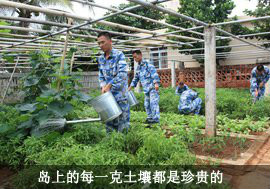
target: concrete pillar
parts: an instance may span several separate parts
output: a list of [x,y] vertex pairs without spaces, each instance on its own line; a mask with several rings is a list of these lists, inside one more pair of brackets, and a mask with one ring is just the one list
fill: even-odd
[[176,81],[175,66],[175,61],[172,61],[171,64],[171,80],[172,84],[171,82],[171,87],[175,88],[176,86]]
[[[265,96],[270,96],[270,79],[269,79],[265,86],[266,87],[265,92]],[[269,68],[270,70],[270,64],[266,66]]]
[[215,27],[205,27],[204,29],[205,49],[205,100],[205,111],[206,123],[205,132],[207,136],[216,136],[216,40],[215,42],[216,32]]

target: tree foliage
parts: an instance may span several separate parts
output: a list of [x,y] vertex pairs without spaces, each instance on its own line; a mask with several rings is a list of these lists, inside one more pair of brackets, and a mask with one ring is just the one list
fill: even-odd
[[266,5],[270,5],[270,0],[258,0],[258,2]]
[[[248,10],[243,11],[249,16],[256,17],[270,16],[270,1],[268,0],[258,0],[258,3],[256,8],[254,11]],[[253,33],[265,32],[269,32],[270,30],[270,24],[269,19],[263,19],[265,20],[253,21],[252,23],[254,26]],[[262,35],[256,36],[256,38],[261,39],[270,39],[270,35],[269,34],[267,35]]]
[[[231,0],[179,0],[180,8],[178,8],[178,12],[185,15],[207,23],[217,23],[226,21],[231,12],[235,6],[233,1]],[[174,25],[180,26],[184,28],[190,28],[194,26],[194,23],[181,18],[169,15],[167,19],[167,22]],[[204,48],[204,43],[197,42],[191,47],[184,45],[178,49],[199,48]],[[216,46],[225,46],[229,44],[230,40],[217,40]],[[188,32],[183,32],[180,34],[187,36],[198,38],[202,38],[202,36]],[[205,52],[202,50],[200,51],[192,51],[186,53],[188,54],[202,54]],[[217,53],[230,51],[230,48],[224,48],[222,49],[217,49]],[[201,63],[205,60],[202,59],[196,59]],[[203,33],[203,29],[196,31]],[[221,35],[221,33],[217,32],[217,35]],[[218,63],[219,58],[216,62]]]
[[[122,14],[121,15],[117,15],[109,18],[106,20],[108,21],[121,24],[124,25],[136,27],[138,28],[150,30],[163,28],[163,26],[159,24],[151,22],[149,22],[145,20]],[[143,7],[129,12],[142,16],[143,16],[157,20],[161,20],[165,18],[164,14],[158,11],[151,9]],[[120,28],[110,27],[106,26],[98,25],[99,28],[116,31],[130,33],[134,33],[131,31],[125,30]],[[117,7],[113,8],[119,9],[123,9],[137,5],[136,4],[131,2],[127,4],[121,4]],[[110,12],[107,12],[106,15],[110,14]]]

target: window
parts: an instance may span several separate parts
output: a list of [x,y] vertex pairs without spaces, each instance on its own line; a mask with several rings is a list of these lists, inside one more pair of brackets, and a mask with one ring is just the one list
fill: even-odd
[[150,59],[153,63],[155,67],[159,69],[164,68],[168,68],[168,64],[167,51],[167,47],[163,47],[159,48],[152,48],[150,52]]

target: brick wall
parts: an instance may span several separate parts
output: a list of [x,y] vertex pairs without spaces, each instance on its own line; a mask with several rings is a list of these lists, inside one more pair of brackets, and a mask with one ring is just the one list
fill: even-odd
[[[250,83],[249,83],[251,71],[256,65],[252,64],[254,65],[243,65],[223,66],[219,66],[217,69],[217,87],[222,88],[248,88],[250,87]],[[187,68],[183,70],[176,69],[176,80],[177,84],[178,84],[180,80],[185,80],[184,81],[188,86],[193,87],[197,87],[201,88],[204,87],[204,68]],[[157,71],[159,75],[161,80],[161,84],[163,87],[167,87],[171,86],[171,70],[169,69],[162,69],[164,70],[159,70]],[[129,75],[130,81],[133,77],[133,73],[130,73]]]

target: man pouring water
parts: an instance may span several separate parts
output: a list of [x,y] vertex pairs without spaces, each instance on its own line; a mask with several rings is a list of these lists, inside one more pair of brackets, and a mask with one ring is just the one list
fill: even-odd
[[129,123],[130,117],[130,108],[127,100],[128,84],[128,69],[123,52],[113,48],[112,45],[111,35],[107,32],[100,32],[97,40],[99,46],[104,53],[98,58],[99,76],[99,81],[102,93],[106,92],[111,91],[117,102],[122,111],[121,115],[113,120],[106,123],[106,130],[108,134],[113,131],[122,132],[127,132],[130,125]]

